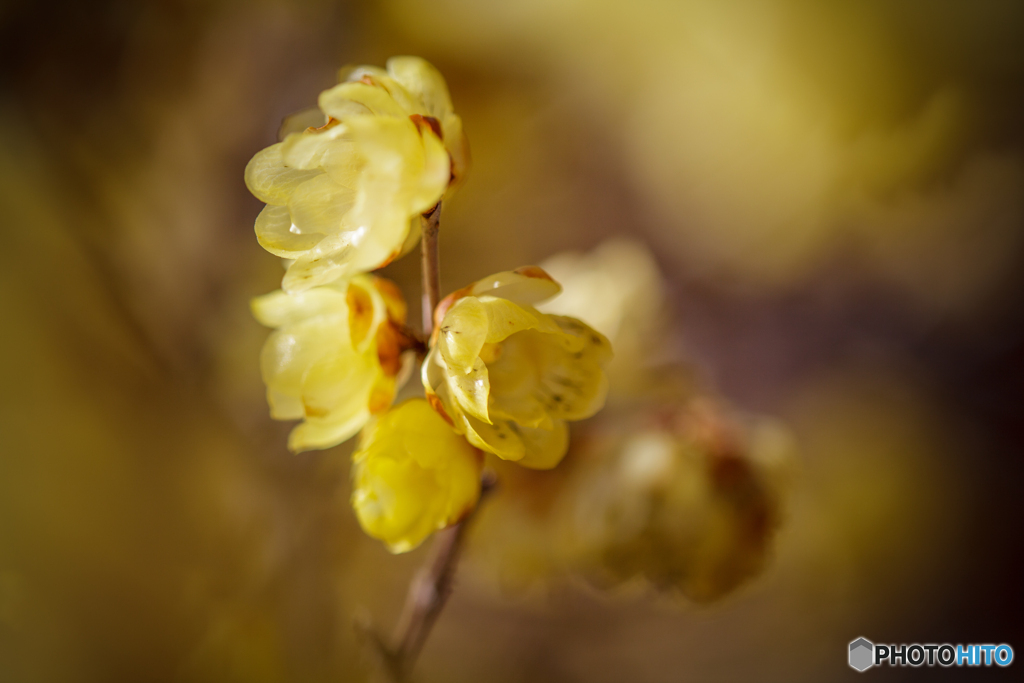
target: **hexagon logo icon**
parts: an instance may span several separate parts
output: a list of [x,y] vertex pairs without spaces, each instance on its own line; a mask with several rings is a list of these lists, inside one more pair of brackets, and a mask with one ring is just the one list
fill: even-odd
[[850,667],[860,672],[865,671],[873,665],[873,652],[874,646],[872,642],[862,637],[861,637],[849,643],[849,657],[848,662]]

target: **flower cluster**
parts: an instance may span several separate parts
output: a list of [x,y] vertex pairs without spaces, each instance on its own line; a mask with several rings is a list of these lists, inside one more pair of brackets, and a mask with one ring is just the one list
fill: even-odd
[[[303,421],[290,433],[290,450],[327,449],[363,432],[353,458],[353,506],[363,529],[395,552],[409,551],[435,531],[459,522],[478,503],[484,452],[535,469],[551,469],[564,457],[569,443],[567,422],[588,418],[603,406],[607,383],[603,368],[612,356],[609,340],[579,319],[540,312],[535,305],[559,293],[560,287],[542,268],[528,267],[491,276],[453,293],[433,308],[433,334],[422,340],[407,328],[405,301],[395,284],[369,273],[410,251],[421,237],[420,222],[439,215],[439,203],[462,181],[468,165],[468,148],[445,83],[435,68],[417,57],[389,59],[386,69],[365,66],[343,71],[341,83],[320,94],[318,106],[324,124],[293,133],[255,155],[245,170],[246,185],[266,206],[256,219],[256,238],[265,249],[289,262],[279,290],[252,301],[256,319],[275,330],[264,345],[261,367],[273,418]],[[421,376],[427,400],[413,399],[391,407],[412,363],[412,350],[422,352]]]

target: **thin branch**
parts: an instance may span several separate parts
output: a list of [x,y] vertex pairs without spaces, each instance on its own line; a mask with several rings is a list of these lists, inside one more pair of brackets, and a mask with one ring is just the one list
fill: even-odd
[[433,557],[429,563],[420,569],[410,586],[402,616],[396,629],[395,640],[397,648],[394,652],[395,671],[401,681],[410,672],[429,634],[451,593],[457,564],[468,526],[486,497],[494,490],[497,481],[492,472],[487,471],[482,479],[480,499],[476,507],[460,522],[438,533],[434,545]]
[[433,313],[440,299],[439,268],[438,237],[441,208],[441,202],[438,202],[433,209],[421,216],[422,238],[421,246],[423,293],[423,325],[424,337],[429,339],[432,331],[433,323]]

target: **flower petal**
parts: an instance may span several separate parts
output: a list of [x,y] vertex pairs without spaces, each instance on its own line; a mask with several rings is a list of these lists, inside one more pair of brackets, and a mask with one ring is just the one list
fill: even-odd
[[465,374],[471,371],[474,363],[487,339],[489,328],[489,318],[486,306],[477,297],[466,297],[455,302],[445,316],[439,329],[438,349],[449,371],[456,374]]
[[399,119],[362,117],[349,123],[349,128],[356,151],[366,160],[363,180],[368,194],[374,202],[386,201],[403,208],[409,214],[418,214],[430,209],[441,199],[450,177],[450,164],[447,153],[437,136],[431,130],[421,131],[408,117]]
[[471,161],[471,156],[468,141],[464,133],[461,117],[452,114],[441,120],[444,144],[451,158],[451,181],[449,191],[461,184],[469,168]]
[[282,142],[290,135],[294,133],[300,133],[310,128],[316,129],[322,127],[327,123],[328,119],[318,107],[312,106],[285,117],[278,131],[278,139]]
[[531,306],[557,295],[561,292],[561,286],[544,271],[537,266],[528,266],[512,271],[502,272],[480,280],[475,283],[472,288],[472,294],[478,296],[487,295],[507,299],[521,305]]
[[289,395],[272,389],[268,389],[267,394],[268,403],[270,407],[270,414],[273,419],[284,420],[293,420],[302,419],[305,415],[305,410],[301,400],[298,396]]
[[366,276],[358,276],[349,283],[346,294],[351,342],[354,349],[358,352],[364,352],[374,340],[374,336],[369,333],[374,332],[387,320],[388,315],[387,306],[380,293],[373,285],[374,278]]
[[309,368],[331,353],[333,346],[332,342],[338,334],[347,334],[347,326],[344,315],[318,317],[273,333],[268,338],[261,352],[261,374],[268,389],[292,397],[301,398],[303,391],[303,382]]
[[514,461],[521,465],[535,469],[550,469],[557,465],[568,450],[568,428],[564,421],[554,421],[549,429],[525,427],[512,420],[498,421],[488,424],[467,415],[462,417],[462,424],[466,432],[466,438],[471,444],[494,454],[503,459]]
[[370,114],[378,116],[407,117],[408,114],[387,91],[381,88],[358,81],[339,84],[321,93],[318,100],[319,108],[329,116],[347,123],[349,119]]
[[246,185],[252,194],[265,203],[275,205],[286,205],[292,193],[302,184],[320,174],[320,170],[304,170],[287,166],[282,153],[283,143],[276,143],[258,152],[247,164],[244,177]]
[[568,426],[564,421],[556,420],[550,429],[531,428],[525,427],[521,429],[521,434],[525,447],[526,453],[522,459],[518,461],[519,465],[533,469],[544,470],[553,468],[559,464],[568,450],[569,436]]
[[566,316],[550,316],[561,328],[577,339],[579,346],[573,346],[577,350],[560,349],[560,358],[556,358],[545,369],[542,382],[542,393],[550,397],[549,413],[555,417],[566,420],[580,420],[591,416],[603,407],[607,391],[607,377],[602,367],[612,358],[611,345],[605,337],[580,321]]
[[287,206],[277,206],[268,204],[258,216],[255,225],[255,230],[258,243],[267,251],[282,258],[295,259],[314,246],[325,236],[321,233],[302,233],[293,225],[290,213]]
[[387,72],[411,93],[419,99],[427,114],[440,120],[452,112],[452,103],[446,83],[439,71],[424,59],[412,56],[398,56],[390,58],[387,62]]
[[282,154],[284,161],[289,167],[318,170],[322,169],[324,158],[333,147],[339,146],[343,149],[350,146],[350,142],[347,127],[339,122],[323,129],[306,130],[287,135],[282,143]]
[[315,246],[289,265],[282,282],[282,288],[288,292],[303,291],[319,285],[323,285],[358,271],[353,263],[358,255],[356,246],[353,242],[354,234],[345,232],[325,238]]
[[372,77],[388,77],[387,71],[383,68],[371,65],[354,65],[350,64],[340,68],[337,73],[338,83],[359,81],[363,76],[368,75]]
[[341,443],[356,435],[370,418],[369,409],[364,409],[348,414],[339,414],[327,420],[308,419],[295,427],[289,435],[288,444],[288,449],[293,452],[328,448]]
[[348,310],[344,291],[331,287],[319,287],[308,291],[289,294],[281,290],[254,298],[251,303],[251,308],[256,319],[263,325],[276,328],[291,324],[299,323],[316,316],[327,315],[346,315]]
[[323,235],[334,235],[342,228],[343,219],[355,203],[355,192],[351,188],[338,184],[327,174],[321,174],[297,187],[291,196],[288,206],[294,228],[301,233],[319,233]]
[[302,381],[302,398],[306,411],[306,417],[315,422],[322,418],[333,422],[339,419],[346,420],[352,415],[368,409],[370,393],[381,373],[380,368],[372,354],[357,354],[345,344],[335,344],[332,351],[308,367]]
[[480,358],[476,358],[470,372],[466,374],[455,374],[450,377],[449,384],[452,396],[456,400],[463,411],[486,423],[492,422],[488,412],[488,399],[490,391],[490,384],[488,374],[488,368]]

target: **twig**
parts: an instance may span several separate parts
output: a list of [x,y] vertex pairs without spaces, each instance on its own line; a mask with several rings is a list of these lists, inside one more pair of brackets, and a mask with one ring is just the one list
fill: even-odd
[[432,331],[433,323],[433,313],[440,299],[439,268],[438,237],[441,208],[441,202],[438,202],[433,209],[421,216],[422,237],[421,248],[421,269],[423,285],[423,312],[422,316],[424,337],[429,340]]
[[486,497],[495,488],[497,481],[492,472],[487,471],[482,479],[480,499],[476,507],[461,521],[437,534],[432,560],[420,569],[410,586],[402,616],[396,629],[395,640],[397,647],[393,654],[397,679],[402,681],[411,670],[431,630],[451,593],[458,560],[468,526]]

